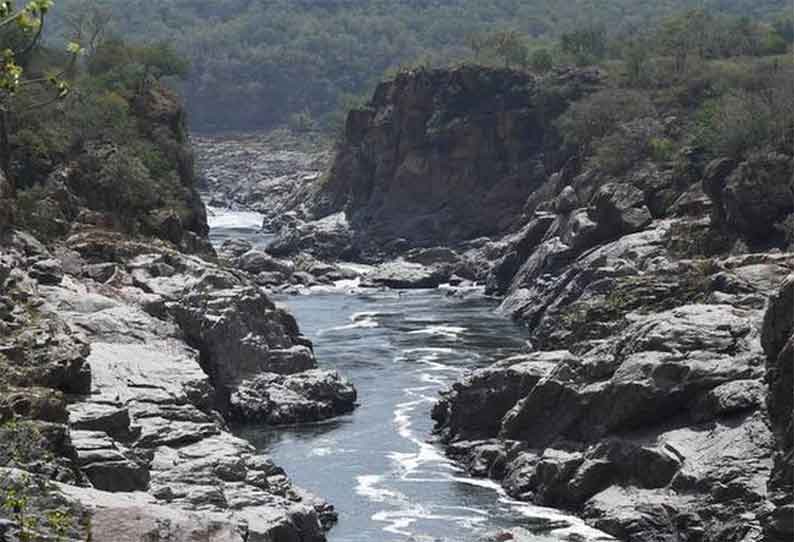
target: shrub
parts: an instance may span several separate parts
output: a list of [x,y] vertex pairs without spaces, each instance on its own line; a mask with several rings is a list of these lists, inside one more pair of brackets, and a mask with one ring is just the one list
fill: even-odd
[[551,70],[553,66],[553,59],[549,50],[545,48],[541,48],[532,52],[529,59],[529,64],[533,71],[540,73],[545,73]]
[[651,158],[658,162],[669,162],[675,157],[676,151],[676,146],[674,142],[668,138],[662,137],[652,137],[649,141],[649,149]]
[[654,116],[654,109],[650,101],[643,93],[631,90],[613,89],[605,89],[573,104],[558,120],[556,124],[566,143],[578,147],[581,152],[587,152],[594,141],[608,135],[618,124],[642,117]]
[[709,102],[699,111],[697,141],[714,156],[724,156],[743,157],[751,150],[767,146],[790,149],[794,132],[794,94],[790,91],[794,79],[790,73],[777,78],[769,87],[758,92],[751,92],[743,90],[734,91]]
[[592,160],[602,170],[612,175],[619,175],[647,157],[652,153],[651,141],[660,139],[656,136],[662,131],[659,123],[651,119],[644,118],[622,124],[613,132],[594,143],[593,148],[594,152]]

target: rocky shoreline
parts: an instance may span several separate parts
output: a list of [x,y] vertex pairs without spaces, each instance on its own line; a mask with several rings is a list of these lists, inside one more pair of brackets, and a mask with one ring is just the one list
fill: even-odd
[[[0,481],[4,519],[0,520],[0,539],[114,540],[197,540],[321,542],[337,517],[332,505],[292,484],[286,472],[230,430],[231,424],[281,424],[322,420],[351,411],[356,405],[356,388],[335,372],[318,368],[311,342],[301,334],[295,318],[273,302],[251,276],[221,262],[208,242],[205,209],[195,189],[191,149],[184,137],[184,115],[179,101],[155,86],[138,102],[138,117],[160,147],[173,155],[180,177],[157,179],[179,185],[177,199],[164,202],[149,195],[134,202],[155,207],[120,209],[118,201],[101,193],[98,167],[119,151],[111,144],[87,145],[60,165],[44,180],[37,208],[14,213],[16,201],[2,200],[10,211],[0,224]],[[46,245],[21,225],[43,224],[46,219]],[[0,195],[6,195],[6,179],[0,175]]]
[[[472,373],[444,393],[433,412],[441,442],[474,475],[497,479],[513,498],[574,511],[595,527],[625,541],[785,541],[792,537],[791,371],[789,281],[779,285],[794,269],[794,256],[781,233],[781,225],[794,211],[790,182],[794,165],[791,155],[770,148],[743,158],[705,161],[696,149],[685,147],[669,162],[640,158],[619,176],[578,158],[545,163],[526,193],[511,192],[511,206],[482,207],[475,229],[464,233],[441,223],[467,211],[472,193],[456,194],[457,186],[442,187],[441,172],[472,164],[484,165],[476,171],[520,171],[528,154],[539,159],[548,146],[509,152],[516,139],[508,127],[527,129],[546,146],[553,142],[552,126],[533,117],[533,81],[521,81],[521,100],[510,98],[517,84],[511,73],[471,74],[466,67],[450,71],[415,71],[380,86],[368,106],[352,113],[329,176],[294,213],[266,222],[278,235],[267,251],[281,269],[278,281],[269,278],[275,266],[249,269],[268,282],[290,280],[305,284],[346,278],[338,263],[350,260],[375,266],[362,280],[372,285],[399,288],[433,288],[443,283],[481,283],[503,300],[500,310],[528,326],[529,352]],[[599,73],[568,71],[554,74],[561,104],[599,90]],[[402,220],[421,198],[421,206],[447,209],[434,227]],[[683,127],[649,118],[632,121],[657,137],[671,137]],[[471,170],[448,177],[480,188],[505,186],[492,178],[475,180]],[[264,256],[239,254],[238,264]],[[500,539],[522,539],[518,531]]]

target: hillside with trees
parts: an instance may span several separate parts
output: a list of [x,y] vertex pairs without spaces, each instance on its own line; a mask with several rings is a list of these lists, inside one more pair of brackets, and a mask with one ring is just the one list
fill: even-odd
[[[786,0],[679,0],[651,1],[611,0],[580,2],[501,0],[486,3],[475,0],[453,0],[444,2],[364,0],[320,2],[276,0],[271,2],[188,0],[67,0],[56,6],[55,33],[69,39],[74,32],[73,13],[87,10],[96,12],[105,32],[144,42],[169,41],[191,61],[190,73],[182,90],[188,99],[193,126],[203,130],[263,128],[289,123],[300,129],[339,124],[339,111],[367,94],[384,73],[406,65],[440,65],[467,60],[488,61],[482,50],[482,36],[503,31],[511,38],[501,44],[501,51],[521,60],[522,49],[548,46],[564,33],[587,27],[604,29],[609,38],[641,32],[653,21],[695,6],[772,22],[786,10]],[[536,62],[549,63],[549,58],[534,56]]]

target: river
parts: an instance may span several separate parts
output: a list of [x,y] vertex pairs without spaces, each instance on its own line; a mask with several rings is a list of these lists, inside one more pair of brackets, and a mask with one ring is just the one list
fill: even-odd
[[[445,289],[404,291],[362,289],[351,281],[334,288],[308,290],[302,295],[274,298],[288,307],[296,317],[304,334],[313,340],[320,366],[337,369],[354,382],[358,390],[360,406],[350,415],[328,422],[287,428],[247,427],[240,434],[272,457],[297,484],[329,500],[339,512],[339,522],[329,534],[329,542],[395,542],[418,541],[474,542],[498,529],[520,526],[533,529],[533,542],[598,539],[599,533],[587,528],[581,521],[557,511],[510,500],[495,482],[472,478],[444,456],[441,447],[433,443],[431,409],[440,391],[468,370],[482,367],[503,356],[522,351],[526,331],[508,320],[494,315],[495,301],[484,296],[480,290],[454,291]],[[233,237],[244,238],[262,247],[270,238],[261,232],[254,213],[220,211],[210,210],[211,238],[216,244]]]

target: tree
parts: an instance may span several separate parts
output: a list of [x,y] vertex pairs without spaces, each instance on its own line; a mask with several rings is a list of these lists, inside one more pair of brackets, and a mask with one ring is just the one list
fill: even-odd
[[494,33],[489,40],[495,53],[495,54],[503,60],[506,68],[516,65],[523,66],[527,65],[527,47],[521,34],[513,30],[505,30]]
[[618,124],[643,117],[654,116],[655,112],[653,106],[647,97],[639,91],[615,89],[604,89],[576,102],[558,119],[556,124],[566,143],[579,149],[580,154],[584,156],[591,150],[593,142],[607,136]]
[[551,70],[553,66],[553,59],[549,50],[545,48],[537,49],[530,54],[529,64],[533,71],[540,73],[545,73]]
[[647,77],[647,66],[650,56],[649,45],[644,39],[638,38],[627,40],[623,48],[622,53],[623,59],[625,63],[628,82],[629,86],[638,86],[644,83]]
[[61,16],[72,40],[81,44],[89,56],[93,56],[99,46],[107,35],[112,19],[112,14],[110,10],[103,7],[94,0],[82,0]]
[[594,25],[563,34],[560,41],[560,45],[563,52],[572,56],[575,62],[580,65],[593,64],[604,58],[607,51],[607,38],[605,26],[600,25]]
[[[63,73],[28,78],[24,77],[26,63],[30,55],[41,39],[45,17],[54,4],[54,0],[30,0],[24,7],[17,9],[12,1],[0,1],[0,154],[0,166],[6,179],[8,197],[13,199],[16,194],[16,184],[11,173],[11,146],[10,142],[11,116],[19,111],[15,109],[15,100],[19,93],[23,92],[30,98],[25,105],[25,110],[45,107],[64,97],[69,91],[68,83],[63,80]],[[68,49],[73,63],[80,51],[80,46],[70,42]]]

